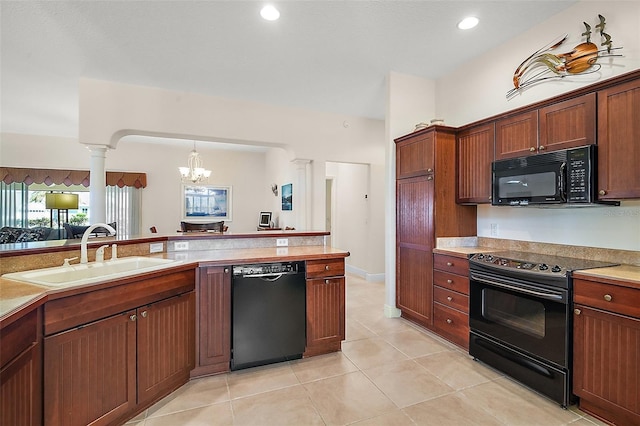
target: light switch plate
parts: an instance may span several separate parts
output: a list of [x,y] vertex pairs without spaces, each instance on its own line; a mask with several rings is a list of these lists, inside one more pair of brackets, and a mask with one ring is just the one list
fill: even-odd
[[158,253],[163,252],[164,248],[163,247],[163,243],[150,243],[150,253]]

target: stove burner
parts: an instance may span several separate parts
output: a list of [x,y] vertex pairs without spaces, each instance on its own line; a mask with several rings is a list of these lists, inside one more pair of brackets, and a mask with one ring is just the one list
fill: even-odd
[[486,253],[481,253],[473,255],[470,260],[473,263],[495,267],[501,269],[515,269],[551,277],[568,277],[572,271],[582,269],[587,269],[610,266],[616,265],[611,263],[582,259],[563,257],[558,257],[535,253],[508,251],[504,252]]

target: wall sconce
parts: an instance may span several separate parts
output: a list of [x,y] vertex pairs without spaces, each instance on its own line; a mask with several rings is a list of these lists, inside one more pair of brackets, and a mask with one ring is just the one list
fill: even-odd
[[50,215],[50,226],[53,227],[53,210],[57,210],[57,215],[58,229],[60,229],[61,222],[60,217],[61,210],[66,214],[65,219],[67,223],[69,219],[68,214],[68,209],[77,209],[79,205],[78,196],[77,194],[65,193],[55,193],[51,192],[45,194],[45,208],[51,210]]
[[276,196],[277,198],[278,194],[278,188],[277,183],[276,185],[275,183],[271,185],[271,189],[275,197]]

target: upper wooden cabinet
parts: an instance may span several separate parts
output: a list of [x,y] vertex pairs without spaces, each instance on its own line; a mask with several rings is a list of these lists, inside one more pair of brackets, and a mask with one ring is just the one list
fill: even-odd
[[553,103],[535,110],[528,111],[504,118],[496,120],[496,159],[502,159],[519,157],[592,144],[596,144],[596,93],[587,94],[560,102]]
[[491,164],[494,154],[494,139],[495,129],[494,122],[462,131],[457,136],[457,202],[462,204],[469,203],[479,204],[491,202]]
[[640,162],[640,78],[632,81],[605,89],[598,92],[598,198],[603,200],[612,199],[640,198],[640,174],[638,166]]
[[496,160],[530,155],[538,152],[538,111],[535,110],[517,114],[506,118],[497,120],[495,124],[495,156]]
[[412,138],[404,141],[396,145],[396,177],[399,179],[422,175],[433,172],[434,168],[434,149],[433,140],[434,136],[433,132],[428,132],[422,131]]
[[594,144],[596,143],[596,93],[590,93],[585,95],[547,106],[539,110],[539,142],[538,151],[552,151]]

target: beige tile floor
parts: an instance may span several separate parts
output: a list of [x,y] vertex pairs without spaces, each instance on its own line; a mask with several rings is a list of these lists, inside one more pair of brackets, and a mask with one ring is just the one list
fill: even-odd
[[365,281],[351,274],[347,278],[347,307],[346,340],[342,345],[343,352],[255,368],[193,380],[131,421],[128,425],[147,426],[206,425],[348,425],[453,425],[528,425],[541,426],[562,425],[589,426],[604,424],[573,407],[566,410],[511,380],[503,375],[474,361],[464,351],[400,318],[390,319],[383,316],[384,284]]

